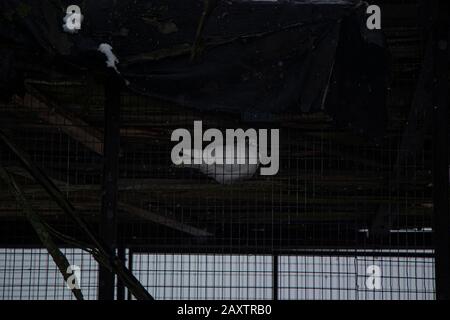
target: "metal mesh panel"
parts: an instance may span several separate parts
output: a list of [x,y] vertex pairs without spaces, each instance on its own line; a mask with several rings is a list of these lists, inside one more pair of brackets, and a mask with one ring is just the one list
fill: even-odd
[[133,270],[140,280],[157,299],[170,299],[233,300],[243,299],[248,300],[257,300],[272,299],[272,256],[216,255],[156,255],[138,254],[133,257]]
[[[331,256],[319,257],[304,256],[300,257],[290,257],[280,257],[280,299],[299,300],[407,300],[431,300],[435,298],[434,291],[434,262],[432,258],[390,257],[379,256],[375,257],[360,256],[348,257],[335,257]],[[371,281],[370,276],[372,272],[370,268],[377,265],[381,272],[380,288],[375,290],[367,286],[367,281]]]
[[[349,127],[338,127],[326,113],[277,115],[269,122],[262,119],[245,119],[226,113],[201,112],[184,108],[124,90],[121,94],[121,119],[118,194],[117,246],[125,252],[123,260],[148,291],[157,299],[339,299],[362,300],[397,299],[435,299],[435,286],[432,215],[431,141],[428,118],[419,116],[414,132],[408,131],[411,105],[421,69],[424,47],[422,31],[416,19],[401,18],[395,25],[392,21],[385,26],[393,62],[392,79],[388,98],[389,124],[386,135],[374,140]],[[80,79],[41,81],[29,79],[28,84],[38,92],[7,104],[0,104],[0,126],[12,140],[30,155],[31,160],[47,174],[97,234],[101,214],[104,118],[105,100],[103,85],[87,75]],[[280,170],[276,176],[262,176],[259,171],[247,180],[225,185],[197,169],[174,165],[171,160],[172,131],[182,127],[192,132],[195,120],[202,121],[204,129],[280,129]],[[0,299],[74,299],[61,275],[5,184],[0,184]],[[62,249],[70,263],[81,267],[81,289],[86,299],[97,299],[98,266],[90,254],[80,250],[88,240],[80,229],[49,196],[4,144],[0,144],[0,163],[17,181],[36,213],[51,227],[74,240],[76,249]],[[380,286],[371,278],[376,270],[380,270]],[[57,244],[63,248],[69,244],[56,237]],[[400,2],[415,7],[415,2]]]
[[[75,299],[53,261],[45,249],[30,249],[18,248],[16,249],[0,249],[0,292],[1,300],[73,300]],[[78,249],[63,249],[64,253],[73,265],[79,266],[82,271],[82,275],[80,278],[80,285],[83,291],[85,299],[92,300],[97,299],[97,278],[98,266],[91,256]]]

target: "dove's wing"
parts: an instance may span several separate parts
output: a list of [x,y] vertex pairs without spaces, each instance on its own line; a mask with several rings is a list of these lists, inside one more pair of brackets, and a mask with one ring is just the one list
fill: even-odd
[[[246,143],[244,164],[238,164],[238,148],[243,148],[242,144],[238,145],[237,142],[234,146],[234,164],[207,164],[204,162],[201,164],[188,164],[183,166],[197,169],[204,174],[212,178],[222,184],[228,184],[253,177],[259,167],[259,160],[257,148],[251,149],[249,146],[248,140]],[[202,158],[202,150],[190,149],[192,150],[183,150],[185,156],[189,157],[192,159],[195,155]]]
[[238,181],[244,180],[252,177],[256,172],[258,168],[258,165],[250,165],[226,164],[224,165],[203,165],[199,168],[203,173],[214,179],[218,182],[224,184],[229,184]]

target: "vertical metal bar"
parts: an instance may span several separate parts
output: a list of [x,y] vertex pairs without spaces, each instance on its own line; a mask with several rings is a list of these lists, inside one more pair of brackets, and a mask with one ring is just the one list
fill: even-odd
[[[120,145],[120,85],[115,76],[112,75],[106,79],[105,88],[105,100],[104,115],[105,119],[104,130],[104,148],[103,181],[102,206],[99,232],[100,230],[100,236],[112,252],[115,252],[116,247],[117,217],[117,193],[118,171],[118,165]],[[100,267],[99,272],[99,292],[98,296],[99,300],[114,300],[115,278],[114,274],[104,267]]]
[[278,292],[279,283],[278,285],[279,278],[279,255],[273,255],[273,280],[273,292],[272,296],[275,301],[279,299]]
[[450,230],[449,195],[449,172],[448,149],[448,105],[449,75],[449,34],[448,30],[449,26],[448,19],[450,15],[450,5],[448,1],[441,0],[434,3],[438,18],[433,28],[434,58],[434,81],[433,104],[433,169],[434,233],[435,257],[436,294],[437,300],[450,300]]
[[[117,279],[117,300],[123,301],[124,299],[125,301],[125,287],[122,281],[119,280],[121,279]],[[126,260],[126,251],[123,245],[119,245],[117,250],[118,254],[118,258],[124,263],[125,266]]]
[[[133,259],[134,251],[132,247],[130,247],[128,253],[128,269],[129,269],[132,274],[133,272]],[[127,300],[132,300],[132,295],[130,291],[128,289],[128,293]]]

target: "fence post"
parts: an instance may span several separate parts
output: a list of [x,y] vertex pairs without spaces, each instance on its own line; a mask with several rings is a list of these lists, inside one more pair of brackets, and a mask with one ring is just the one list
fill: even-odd
[[433,193],[434,211],[433,215],[434,227],[435,266],[436,288],[436,296],[438,300],[450,300],[450,226],[449,203],[449,172],[448,149],[448,115],[449,65],[449,29],[448,17],[450,14],[450,5],[448,1],[434,1],[433,3],[437,18],[433,26],[434,68],[433,117]]
[[[120,279],[117,279],[117,300],[121,300],[119,301],[125,300],[125,292],[126,292],[124,284]],[[126,250],[123,244],[119,244],[117,250],[118,256],[121,261],[126,265]]]
[[[131,247],[129,247],[128,252],[128,267],[131,273],[132,272],[133,274],[133,263],[134,249]],[[133,300],[133,297],[130,291],[128,289],[127,300]]]
[[[100,236],[111,252],[115,252],[116,248],[117,218],[117,195],[118,167],[120,147],[120,84],[115,76],[112,75],[107,78],[105,85],[104,128],[104,150],[103,171],[102,204],[99,230]],[[99,300],[114,300],[115,278],[114,274],[104,267],[99,267],[99,289],[98,296]]]

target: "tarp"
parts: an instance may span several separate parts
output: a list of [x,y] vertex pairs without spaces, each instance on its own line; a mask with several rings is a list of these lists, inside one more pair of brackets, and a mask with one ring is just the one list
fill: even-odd
[[[97,51],[99,44],[109,43],[120,62],[117,66],[121,76],[131,90],[177,103],[181,106],[203,110],[235,113],[250,120],[270,120],[274,113],[327,111],[339,124],[352,127],[371,136],[379,136],[383,133],[386,117],[386,50],[381,32],[366,29],[366,7],[358,1],[327,1],[159,0],[123,0],[119,1],[101,0],[72,1],[44,0],[1,0],[0,8],[0,88],[6,97],[18,91],[25,72],[46,74],[44,66],[51,66],[69,74],[76,71],[77,66],[90,69],[105,67],[105,57]],[[76,34],[65,33],[62,27],[66,7],[78,3],[85,18],[80,32]],[[204,21],[204,28],[199,28],[200,21]]]

